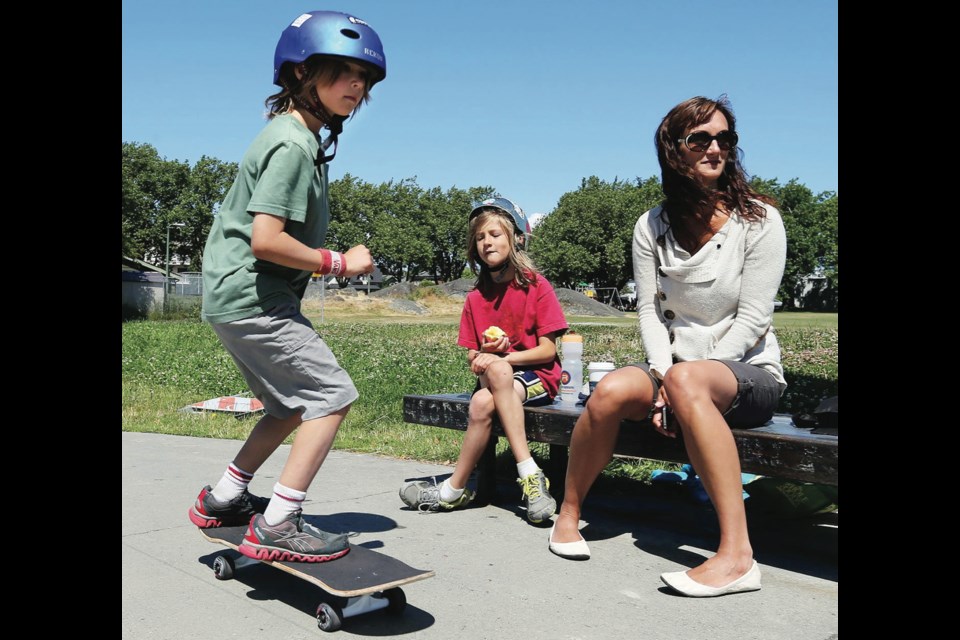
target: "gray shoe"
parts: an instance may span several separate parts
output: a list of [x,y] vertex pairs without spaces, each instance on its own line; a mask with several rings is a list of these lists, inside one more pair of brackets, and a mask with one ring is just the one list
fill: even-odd
[[432,481],[414,481],[406,483],[399,491],[400,498],[408,506],[423,511],[451,510],[467,506],[475,498],[475,493],[466,487],[463,493],[458,499],[451,502],[444,502],[440,500],[440,486],[433,477]]
[[539,523],[551,517],[556,511],[556,502],[549,493],[549,480],[539,468],[535,474],[516,480],[522,489],[524,501],[527,511],[527,517],[530,522]]
[[302,511],[298,510],[276,525],[269,525],[261,514],[253,517],[242,542],[238,547],[238,551],[244,555],[260,560],[299,562],[323,562],[336,559],[348,553],[350,549],[348,534],[337,534],[325,532],[305,522],[300,515]]

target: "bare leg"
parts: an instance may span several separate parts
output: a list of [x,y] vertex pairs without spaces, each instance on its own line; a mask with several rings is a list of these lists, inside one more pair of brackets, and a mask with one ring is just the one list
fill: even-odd
[[716,555],[687,573],[690,578],[702,584],[717,587],[725,585],[746,573],[752,567],[753,553],[749,539],[743,499],[740,461],[733,436],[721,413],[732,404],[737,392],[737,381],[731,370],[719,362],[706,360],[676,364],[668,372],[664,381],[664,392],[682,430],[687,453],[707,492],[717,513],[720,530],[720,544]]
[[504,360],[489,367],[485,373],[487,386],[492,395],[495,407],[514,456],[517,461],[524,460],[531,456],[526,438],[524,413],[522,401],[525,390],[522,384],[513,378],[513,367]]
[[494,408],[493,399],[488,389],[480,389],[473,396],[469,405],[468,426],[461,448],[457,465],[449,481],[453,487],[460,489],[465,487],[471,473],[480,459],[488,443],[491,433]]
[[330,450],[338,430],[350,407],[349,406],[335,413],[319,418],[302,422],[298,431],[286,463],[280,477],[280,483],[293,489],[306,491],[322,465]]
[[301,423],[300,416],[296,415],[285,419],[280,419],[266,414],[258,421],[234,460],[235,464],[242,469],[251,473],[255,473],[269,457]]
[[292,432],[299,427],[289,456],[279,480],[282,485],[301,491],[306,491],[330,450],[338,429],[350,408],[346,407],[338,412],[321,418],[301,422],[298,415],[283,420],[269,416],[264,416],[255,427],[235,459],[236,464],[243,469],[255,472]]
[[608,374],[598,384],[575,426],[571,440],[564,498],[555,526],[552,540],[559,543],[580,541],[579,524],[582,504],[592,484],[611,458],[622,419],[642,420],[649,414],[653,392],[652,384],[646,372],[636,367],[627,367]]
[[[497,410],[514,455],[520,460],[530,456],[525,434],[523,410],[521,398],[522,386],[512,378],[513,369],[507,362],[493,364],[481,377],[482,388],[473,395],[469,408],[468,425],[456,467],[450,479],[450,484],[457,488],[465,487],[471,473],[482,456],[491,435],[493,414]],[[519,419],[519,442],[517,442],[516,424]],[[501,404],[506,405],[506,412],[501,408]]]

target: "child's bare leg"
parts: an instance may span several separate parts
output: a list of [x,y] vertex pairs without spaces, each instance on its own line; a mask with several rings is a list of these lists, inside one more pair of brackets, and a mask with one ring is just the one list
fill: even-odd
[[300,426],[278,482],[274,485],[273,494],[264,514],[267,524],[276,525],[301,509],[310,485],[330,450],[334,439],[343,419],[349,410],[349,406],[334,413],[320,418],[303,421]]
[[494,401],[489,389],[483,387],[473,395],[469,406],[468,425],[459,456],[457,465],[449,481],[450,485],[457,489],[465,488],[470,475],[482,456],[491,435],[492,419],[495,408]]
[[305,492],[322,465],[331,448],[339,427],[349,410],[349,406],[330,415],[302,422],[279,480],[281,484]]
[[234,461],[237,466],[251,473],[255,473],[280,445],[301,423],[300,416],[297,415],[282,419],[269,415],[265,415],[258,422],[251,432]]
[[526,437],[524,422],[523,397],[526,391],[521,384],[513,378],[514,371],[511,365],[505,361],[500,361],[488,367],[484,375],[503,429],[515,458],[519,462],[531,457]]

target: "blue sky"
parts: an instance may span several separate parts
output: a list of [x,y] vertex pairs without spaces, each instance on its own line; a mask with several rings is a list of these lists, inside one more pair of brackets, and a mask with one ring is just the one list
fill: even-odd
[[153,144],[162,157],[194,163],[204,155],[237,162],[265,122],[263,101],[272,91],[272,57],[280,32],[303,11],[322,9],[349,12],[367,21],[382,36],[389,76],[373,89],[373,100],[346,124],[331,171],[332,180],[349,173],[371,183],[414,178],[422,188],[491,186],[532,214],[553,211],[561,194],[578,189],[582,178],[594,175],[606,180],[660,176],[652,141],[655,129],[670,107],[691,96],[729,94],[736,115],[747,172],[784,183],[795,177],[816,192],[838,190],[838,0],[773,1],[767,0],[663,0],[528,1],[384,0],[317,2],[277,0],[122,0],[122,141]]

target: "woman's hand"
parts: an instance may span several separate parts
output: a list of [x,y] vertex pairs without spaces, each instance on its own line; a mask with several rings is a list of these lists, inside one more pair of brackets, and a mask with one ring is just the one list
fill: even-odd
[[662,385],[659,390],[652,417],[652,423],[657,432],[665,437],[676,438],[677,434],[671,423],[672,413],[669,409],[668,400]]

